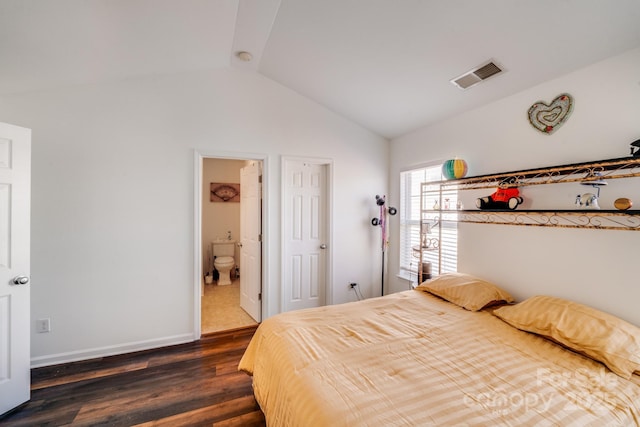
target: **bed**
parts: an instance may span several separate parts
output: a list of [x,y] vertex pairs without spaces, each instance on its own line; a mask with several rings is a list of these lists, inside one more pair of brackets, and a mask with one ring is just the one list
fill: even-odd
[[[585,311],[578,305],[576,319],[564,314],[561,320],[579,324],[569,342],[565,340],[566,331],[526,332],[527,325],[516,327],[509,310],[517,308],[519,316],[521,304],[495,305],[513,300],[506,296],[488,296],[489,303],[474,307],[464,301],[445,300],[436,292],[421,288],[386,296],[350,303],[285,313],[269,318],[259,326],[240,363],[239,369],[253,376],[254,394],[270,426],[523,426],[617,426],[640,425],[640,376],[635,372],[640,366],[638,343],[637,328],[621,321],[625,334],[599,329],[614,316],[585,320]],[[524,311],[542,310],[542,327],[547,326],[555,310],[537,300]],[[599,356],[593,342],[623,349],[612,355],[607,348]],[[448,285],[449,289],[459,292],[461,287]],[[572,341],[580,342],[583,348],[577,348]]]

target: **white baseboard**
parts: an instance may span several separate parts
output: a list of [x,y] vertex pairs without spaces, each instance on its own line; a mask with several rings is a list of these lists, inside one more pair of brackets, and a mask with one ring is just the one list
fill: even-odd
[[142,341],[110,346],[75,351],[35,357],[31,357],[31,368],[34,368],[97,358],[145,350],[195,341],[194,334],[178,335]]

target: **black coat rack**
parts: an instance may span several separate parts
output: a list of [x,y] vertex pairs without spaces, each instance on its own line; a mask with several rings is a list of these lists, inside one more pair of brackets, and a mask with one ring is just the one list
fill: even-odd
[[385,261],[386,246],[388,246],[387,229],[387,221],[388,215],[394,215],[397,213],[397,209],[393,207],[386,208],[386,196],[375,195],[377,207],[378,205],[380,210],[378,217],[371,220],[372,226],[381,226],[381,241],[382,263],[381,290],[381,296],[385,295],[384,294]]

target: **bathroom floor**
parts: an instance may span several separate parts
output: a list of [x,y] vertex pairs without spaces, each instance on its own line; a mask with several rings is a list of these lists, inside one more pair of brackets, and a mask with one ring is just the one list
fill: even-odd
[[204,289],[204,295],[201,302],[201,333],[204,334],[226,330],[240,328],[257,324],[257,322],[246,313],[240,306],[240,279],[235,279],[231,285],[219,286],[215,283],[211,284],[205,284]]

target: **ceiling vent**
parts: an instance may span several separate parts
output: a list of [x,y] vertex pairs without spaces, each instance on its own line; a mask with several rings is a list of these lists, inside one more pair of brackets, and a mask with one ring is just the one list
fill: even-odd
[[501,68],[492,61],[489,62],[454,79],[450,80],[450,82],[462,89],[467,89],[503,71]]

